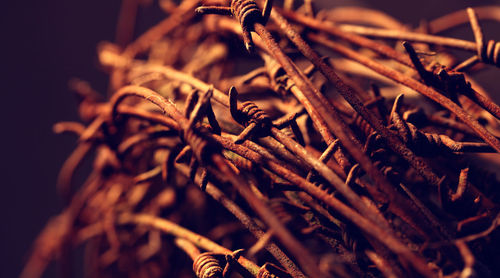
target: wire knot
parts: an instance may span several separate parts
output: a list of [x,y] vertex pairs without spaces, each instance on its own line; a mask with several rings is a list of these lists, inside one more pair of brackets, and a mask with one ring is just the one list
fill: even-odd
[[241,114],[234,119],[239,118],[242,120],[240,123],[247,126],[253,123],[257,124],[261,129],[265,129],[269,127],[272,122],[270,118],[265,111],[261,109],[254,103],[250,101],[247,101],[241,104],[242,108],[239,110],[239,114]]
[[208,161],[211,154],[217,152],[221,147],[215,142],[212,144],[210,144],[209,130],[203,127],[199,127],[197,128],[192,128],[183,130],[182,137],[183,141],[189,145],[192,150],[192,152],[198,161],[204,163]]
[[240,143],[250,137],[251,133],[258,132],[262,135],[268,133],[268,132],[272,125],[272,121],[268,115],[254,103],[249,101],[245,102],[241,104],[241,108],[238,108],[237,99],[238,93],[235,88],[236,87],[231,87],[229,94],[230,112],[234,120],[244,126],[246,128],[241,132],[236,141],[236,143]]
[[270,15],[272,7],[272,0],[266,0],[263,12],[261,12],[255,0],[232,0],[230,6],[231,7],[209,6],[199,7],[195,10],[200,13],[227,15],[233,15],[239,22],[242,28],[243,38],[246,48],[249,52],[253,52],[254,44],[249,32],[255,31],[254,26],[257,23],[265,25]]
[[[194,260],[193,265],[193,270],[198,278],[222,278],[229,277],[230,272],[233,265],[238,263],[237,261],[241,255],[241,253],[245,250],[239,249],[229,254],[224,254],[212,252],[206,252],[201,254]],[[221,266],[224,265],[224,267]]]
[[500,67],[500,42],[497,42],[493,40],[489,40],[487,44],[481,44],[481,48],[478,48],[478,58],[479,56],[482,62]]
[[467,12],[474,35],[476,43],[477,51],[477,58],[481,61],[485,63],[494,65],[500,68],[500,43],[493,40],[489,40],[487,44],[485,41],[485,38],[476,13],[473,8],[467,8]]
[[217,257],[221,254],[217,254],[210,252],[200,254],[194,261],[193,264],[193,270],[198,278],[222,278],[223,269],[221,265],[221,260]]

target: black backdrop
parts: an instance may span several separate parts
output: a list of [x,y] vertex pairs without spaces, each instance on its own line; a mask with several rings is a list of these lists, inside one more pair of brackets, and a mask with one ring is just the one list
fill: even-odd
[[[72,77],[78,77],[88,81],[101,92],[106,92],[107,76],[97,68],[95,49],[98,42],[104,40],[113,40],[120,0],[91,0],[81,1],[61,0],[29,1],[5,1],[0,19],[1,36],[0,85],[1,152],[0,201],[0,277],[14,277],[18,276],[34,239],[49,218],[61,209],[61,204],[55,190],[55,181],[61,164],[75,146],[75,138],[68,136],[55,136],[50,129],[54,123],[61,120],[77,120],[74,94],[67,89],[67,82]],[[316,0],[323,6],[355,4],[378,8],[409,24],[418,24],[420,18],[432,18],[471,5],[500,4],[500,1],[419,0],[415,1],[350,1]],[[138,32],[160,20],[163,16],[154,5],[140,12]],[[56,272],[52,266],[44,277],[56,277]],[[498,76],[498,70],[486,74],[486,79]],[[464,30],[467,39],[473,39],[470,30]]]

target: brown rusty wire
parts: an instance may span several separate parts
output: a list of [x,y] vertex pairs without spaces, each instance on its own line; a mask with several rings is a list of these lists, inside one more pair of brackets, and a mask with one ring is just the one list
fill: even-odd
[[[485,40],[478,19],[498,19],[494,9],[477,8],[432,21],[423,35],[381,12],[363,8],[341,8],[316,12],[311,0],[295,11],[292,0],[271,12],[272,1],[232,0],[228,1],[183,1],[178,5],[169,0],[159,3],[169,16],[128,44],[131,32],[137,8],[148,3],[130,0],[122,6],[117,45],[105,42],[99,46],[99,60],[111,76],[112,94],[106,101],[84,81],[72,80],[71,87],[77,92],[80,116],[85,124],[63,122],[53,126],[56,133],[74,133],[79,137],[77,147],[61,169],[58,185],[69,206],[42,231],[21,277],[38,277],[58,254],[68,277],[72,274],[67,260],[74,245],[85,243],[92,273],[104,276],[122,275],[159,277],[189,271],[200,277],[227,277],[233,271],[247,277],[349,277],[364,274],[395,277],[417,273],[428,278],[498,269],[485,254],[491,252],[498,225],[498,182],[494,174],[473,159],[489,159],[495,166],[500,145],[498,138],[500,109],[472,78],[477,63],[498,64],[499,43]],[[473,29],[475,43],[431,34],[469,21]],[[94,155],[93,170],[85,184],[77,186],[73,177],[84,158]],[[379,39],[405,39],[421,43],[416,51],[409,42],[404,44],[409,56]],[[474,51],[476,55],[457,65],[447,46]],[[248,57],[263,62],[244,74],[234,69]],[[167,261],[182,251],[192,258],[193,264],[172,265]],[[331,59],[316,52],[316,43],[325,46],[346,59]],[[407,92],[405,104],[399,95],[405,86],[437,102],[428,106],[418,95]],[[376,78],[348,65],[358,62],[384,77]],[[334,68],[338,60],[349,60],[346,70]],[[196,12],[218,14],[211,16],[195,16]],[[493,152],[489,158],[475,152]],[[343,43],[333,42],[329,36],[339,38]],[[280,265],[274,267],[270,253]],[[228,249],[214,243],[220,240]],[[297,49],[309,62],[296,54]],[[442,53],[448,59],[438,61]],[[270,17],[274,24],[265,26]],[[343,98],[331,93],[336,90]],[[402,84],[395,86],[390,79]]]

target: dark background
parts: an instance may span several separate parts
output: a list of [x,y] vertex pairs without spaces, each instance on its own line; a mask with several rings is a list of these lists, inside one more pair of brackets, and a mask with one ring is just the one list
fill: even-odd
[[[107,76],[98,69],[95,49],[98,42],[104,40],[113,41],[120,0],[91,0],[81,1],[62,0],[4,1],[3,10],[0,20],[1,35],[0,88],[1,149],[0,216],[0,277],[17,277],[29,253],[31,244],[50,216],[58,213],[62,207],[54,187],[59,168],[75,146],[75,137],[54,135],[51,128],[54,123],[64,120],[77,120],[75,97],[66,84],[71,77],[78,77],[89,81],[99,92],[105,92],[107,87]],[[472,5],[500,4],[499,1],[420,0],[416,1],[350,1],[316,0],[329,6],[344,5],[361,5],[380,9],[413,26],[422,18],[431,19],[443,14]],[[148,9],[142,10],[138,18],[139,32],[163,17],[155,4]],[[484,79],[498,77],[498,71],[489,71]],[[57,276],[53,265],[44,276],[49,277]],[[472,32],[464,29],[465,38],[472,40]],[[486,38],[499,39],[496,31],[496,38],[486,33]]]

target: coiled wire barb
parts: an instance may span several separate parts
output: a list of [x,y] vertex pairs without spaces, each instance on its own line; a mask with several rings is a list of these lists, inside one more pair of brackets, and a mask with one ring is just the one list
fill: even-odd
[[257,4],[254,0],[232,0],[230,7],[212,6],[205,6],[197,8],[195,12],[201,13],[225,15],[232,15],[237,18],[242,28],[244,42],[246,49],[250,52],[254,49],[254,44],[251,37],[250,32],[254,30],[254,24],[258,23],[265,25],[269,17],[272,7],[272,0],[266,0],[262,14]]
[[[193,265],[193,270],[198,278],[222,278],[229,277],[231,269],[233,264],[237,263],[237,261],[241,255],[244,249],[239,249],[229,254],[223,254],[212,252],[206,252],[201,254],[194,260]],[[225,266],[221,267],[223,263]]]
[[222,260],[216,257],[223,257],[222,255],[209,252],[200,254],[194,261],[193,264],[193,270],[198,278],[222,278],[223,269],[220,263]]
[[242,103],[240,108],[237,107],[237,98],[238,94],[235,88],[231,87],[229,94],[230,108],[230,112],[235,121],[246,127],[240,134],[236,140],[236,143],[240,143],[246,140],[250,136],[253,131],[258,130],[262,131],[267,130],[272,126],[272,122],[269,116],[254,103],[249,101]]
[[500,67],[500,42],[492,41],[494,40],[490,40],[489,39],[488,44],[483,44],[483,46],[479,52],[479,56],[483,62],[494,65],[498,67]]
[[491,147],[485,143],[471,142],[458,142],[445,135],[423,132],[419,130],[412,124],[403,120],[398,112],[404,95],[402,94],[396,98],[391,114],[390,118],[403,141],[408,144],[418,155],[434,155],[440,151],[459,152],[491,152],[493,151]]
[[183,139],[191,148],[193,153],[198,160],[202,163],[207,162],[211,154],[218,152],[220,150],[220,146],[215,142],[211,142],[208,129],[201,127],[186,129],[183,132]]
[[259,124],[259,125],[263,126],[271,124],[271,121],[269,117],[264,111],[257,107],[258,106],[254,103],[249,101],[242,103],[242,109],[239,111],[248,118],[247,125],[253,123]]
[[496,42],[490,39],[486,44],[484,38],[483,33],[479,24],[476,13],[473,8],[468,8],[467,11],[469,18],[474,34],[476,42],[477,48],[477,56],[479,60],[485,63],[494,65],[500,68],[500,42]]

